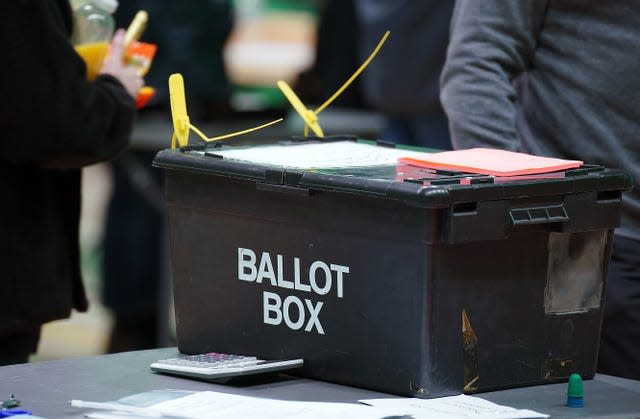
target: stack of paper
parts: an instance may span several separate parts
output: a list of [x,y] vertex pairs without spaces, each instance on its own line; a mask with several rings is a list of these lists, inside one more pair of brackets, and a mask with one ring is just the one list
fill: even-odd
[[427,168],[453,170],[465,172],[498,176],[511,176],[546,173],[580,167],[584,163],[581,161],[544,157],[527,154],[495,149],[481,148],[474,148],[470,149],[433,153],[425,153],[420,156],[403,156],[399,158],[398,162]]

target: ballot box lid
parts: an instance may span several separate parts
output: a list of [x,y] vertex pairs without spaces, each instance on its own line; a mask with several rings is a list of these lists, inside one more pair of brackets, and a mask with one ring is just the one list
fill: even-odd
[[402,201],[409,205],[425,208],[445,208],[459,203],[511,199],[532,196],[564,195],[592,191],[600,194],[597,199],[619,199],[621,192],[633,186],[631,177],[622,171],[593,164],[584,164],[578,168],[530,175],[510,176],[496,176],[458,171],[429,169],[397,162],[399,157],[430,150],[412,147],[402,148],[384,142],[363,140],[348,136],[338,136],[326,139],[318,139],[314,137],[294,137],[268,145],[232,146],[209,143],[159,151],[153,165],[166,170],[180,171],[235,178],[284,188],[348,193]]

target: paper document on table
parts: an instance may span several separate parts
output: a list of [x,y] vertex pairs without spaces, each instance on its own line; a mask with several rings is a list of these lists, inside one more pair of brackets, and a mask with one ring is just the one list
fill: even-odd
[[[150,405],[145,408],[149,417],[172,418],[192,418],[196,419],[237,418],[286,419],[317,419],[333,418],[378,419],[392,415],[388,411],[361,404],[351,403],[309,402],[279,400],[245,396],[209,391],[204,391]],[[137,410],[132,417],[144,416]],[[99,416],[107,418],[115,418],[118,416]]]
[[464,395],[431,399],[397,398],[358,400],[362,404],[350,403],[314,402],[292,401],[244,396],[211,391],[195,392],[168,390],[160,390],[133,395],[114,402],[91,402],[75,401],[74,406],[95,409],[84,416],[98,419],[147,418],[197,419],[238,417],[247,418],[252,417],[264,419],[324,419],[328,417],[362,419],[375,419],[406,416],[415,419],[496,419],[547,418],[548,415],[529,410],[520,409],[499,405],[479,398]]
[[294,168],[313,169],[344,167],[355,167],[389,165],[395,165],[401,156],[422,156],[426,153],[373,145],[351,141],[336,141],[331,142],[284,145],[274,145],[224,150],[207,150],[225,158],[259,164],[274,165]]
[[360,402],[379,408],[395,412],[396,415],[406,415],[416,419],[463,419],[467,418],[480,419],[506,419],[529,418],[548,418],[548,415],[525,409],[518,409],[493,403],[480,398],[464,395],[445,397],[432,399],[400,398],[360,400]]
[[502,150],[483,148],[468,149],[433,153],[426,153],[421,156],[409,155],[401,156],[397,162],[433,169],[439,169],[456,170],[465,172],[498,176],[511,176],[546,173],[580,167],[583,163],[582,161],[544,157]]

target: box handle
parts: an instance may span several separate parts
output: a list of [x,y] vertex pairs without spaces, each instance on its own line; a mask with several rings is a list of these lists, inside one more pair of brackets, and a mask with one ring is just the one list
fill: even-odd
[[510,210],[509,213],[512,225],[516,226],[520,225],[543,224],[569,221],[569,217],[562,203],[557,205],[553,205],[536,207],[520,208],[515,208]]

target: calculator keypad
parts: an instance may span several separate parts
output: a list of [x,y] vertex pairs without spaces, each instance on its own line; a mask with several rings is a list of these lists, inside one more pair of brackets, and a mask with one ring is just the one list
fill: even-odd
[[243,366],[256,364],[260,362],[256,357],[212,352],[210,353],[202,354],[159,360],[158,363],[170,365],[175,365],[202,368],[242,367]]

